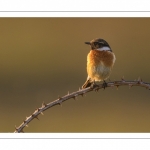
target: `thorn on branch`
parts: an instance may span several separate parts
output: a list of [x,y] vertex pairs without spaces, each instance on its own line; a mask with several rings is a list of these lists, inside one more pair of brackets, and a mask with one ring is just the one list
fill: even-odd
[[140,77],[139,77],[137,81],[138,81],[138,84],[141,84],[142,80]]
[[119,85],[116,85],[117,91],[119,88],[118,89]]
[[15,126],[15,130],[18,131],[18,129],[16,125]]
[[35,112],[38,112],[40,110],[37,108],[36,107]]
[[84,93],[79,94],[83,97],[84,97]]
[[77,99],[77,96],[75,96],[71,97],[75,100]]
[[59,96],[58,95],[58,99],[61,100],[63,98]]
[[42,112],[39,113],[42,115],[44,115],[44,113]]
[[38,108],[37,110],[39,113],[40,109],[40,108]]
[[124,82],[125,81],[124,76],[120,79]]
[[42,107],[43,107],[47,106],[43,100]]
[[61,107],[62,106],[62,102],[58,102],[57,105],[58,103]]
[[68,95],[70,95],[69,91],[68,90]]
[[34,118],[35,118],[39,120],[38,116],[33,113],[31,116]]
[[34,116],[34,119],[35,117],[38,121],[39,120],[38,116]]
[[27,121],[25,120],[23,121],[24,125]]

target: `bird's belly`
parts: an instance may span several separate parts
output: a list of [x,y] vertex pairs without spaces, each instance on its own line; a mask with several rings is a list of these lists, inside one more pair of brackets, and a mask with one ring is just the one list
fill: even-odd
[[109,76],[111,71],[111,67],[107,67],[102,63],[99,65],[95,66],[91,66],[91,68],[89,68],[88,74],[91,79],[97,81],[99,81],[107,79]]

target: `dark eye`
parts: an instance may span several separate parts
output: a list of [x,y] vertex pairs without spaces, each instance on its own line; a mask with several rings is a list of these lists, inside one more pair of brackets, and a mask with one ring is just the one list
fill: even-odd
[[99,44],[99,42],[94,42],[94,46],[95,45]]

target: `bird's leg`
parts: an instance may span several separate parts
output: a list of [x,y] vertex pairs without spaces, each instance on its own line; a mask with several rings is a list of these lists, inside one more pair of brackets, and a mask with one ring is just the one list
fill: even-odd
[[92,88],[100,87],[96,84],[95,80],[94,80],[91,85]]
[[103,81],[103,85],[102,85],[104,89],[107,87],[107,84],[105,80]]

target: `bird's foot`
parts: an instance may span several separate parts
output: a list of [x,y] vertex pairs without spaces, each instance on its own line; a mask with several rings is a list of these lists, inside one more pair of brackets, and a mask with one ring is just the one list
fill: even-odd
[[107,84],[105,80],[104,81],[102,87],[105,89],[107,86]]
[[91,88],[95,89],[94,88],[99,87],[99,85],[97,85],[95,81],[93,83],[92,81]]

